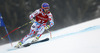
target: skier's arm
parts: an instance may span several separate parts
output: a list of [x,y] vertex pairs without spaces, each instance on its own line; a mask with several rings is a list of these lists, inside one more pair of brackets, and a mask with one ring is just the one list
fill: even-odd
[[51,13],[49,13],[48,16],[49,16],[49,20],[50,24],[45,27],[45,29],[48,29],[54,25],[54,22],[53,17]]
[[35,17],[38,13],[39,15],[39,9],[35,11],[31,14],[30,13],[29,19],[31,20],[35,19],[32,17]]
[[49,26],[52,27],[54,24],[54,22],[52,14],[50,12],[49,17],[49,22],[50,22]]

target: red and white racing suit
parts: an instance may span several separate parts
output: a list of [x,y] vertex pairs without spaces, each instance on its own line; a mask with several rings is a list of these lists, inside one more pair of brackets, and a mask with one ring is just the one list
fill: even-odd
[[42,9],[38,9],[30,15],[29,18],[30,20],[34,19],[32,18],[35,17],[36,22],[33,23],[30,30],[30,33],[28,34],[23,38],[22,38],[20,42],[23,43],[29,38],[33,36],[35,33],[36,32],[37,32],[36,36],[40,38],[42,34],[45,30],[46,24],[49,20],[50,24],[49,25],[51,28],[54,24],[53,17],[50,11],[47,12],[49,13],[44,13]]

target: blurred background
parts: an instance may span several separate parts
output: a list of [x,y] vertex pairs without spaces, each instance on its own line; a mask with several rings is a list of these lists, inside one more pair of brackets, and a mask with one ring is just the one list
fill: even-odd
[[[50,31],[58,30],[59,29],[73,25],[84,22],[90,20],[100,17],[100,0],[0,0],[0,12],[2,15],[3,19],[8,31],[9,32],[18,27],[30,21],[29,19],[29,15],[37,9],[41,8],[41,4],[44,2],[45,2],[49,3],[50,7],[50,11],[52,12],[55,24],[51,29],[50,27]],[[20,40],[22,38],[27,34],[29,33],[30,29],[30,28],[32,24],[29,24],[25,26],[20,29],[17,30],[10,34],[11,40],[14,41]],[[6,31],[5,31],[4,27],[0,27],[0,37],[4,37],[2,36],[6,35]],[[8,37],[4,38],[6,39],[0,40],[0,45],[7,43],[9,43],[9,41]],[[44,33],[46,33],[45,31]]]

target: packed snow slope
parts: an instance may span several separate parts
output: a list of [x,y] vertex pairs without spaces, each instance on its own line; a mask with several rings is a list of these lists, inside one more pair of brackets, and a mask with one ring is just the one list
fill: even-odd
[[[9,50],[10,48],[14,48],[10,46],[10,42],[9,44],[1,45],[0,48],[0,53],[100,53],[100,18],[98,18],[93,20],[92,20],[82,23],[68,27],[60,29],[55,31],[51,31],[52,37],[51,39],[50,37],[50,33],[43,34],[43,36],[39,39],[45,39],[43,38],[49,37],[50,39],[49,41],[41,43],[33,44],[31,46],[24,48],[17,49],[13,50]],[[32,38],[28,40],[27,39],[26,43],[29,42],[31,42]],[[18,42],[14,42],[13,45],[16,45],[17,43]]]

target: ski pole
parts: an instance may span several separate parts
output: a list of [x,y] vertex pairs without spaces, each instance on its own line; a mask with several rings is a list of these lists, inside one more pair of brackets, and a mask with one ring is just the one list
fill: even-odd
[[52,36],[51,31],[47,30],[50,34],[50,38],[52,38]]
[[23,25],[16,28],[10,32],[6,35],[0,38],[3,39],[10,34],[18,29],[19,29],[24,26],[25,26],[30,23],[32,23],[32,21],[28,22],[24,24]]

